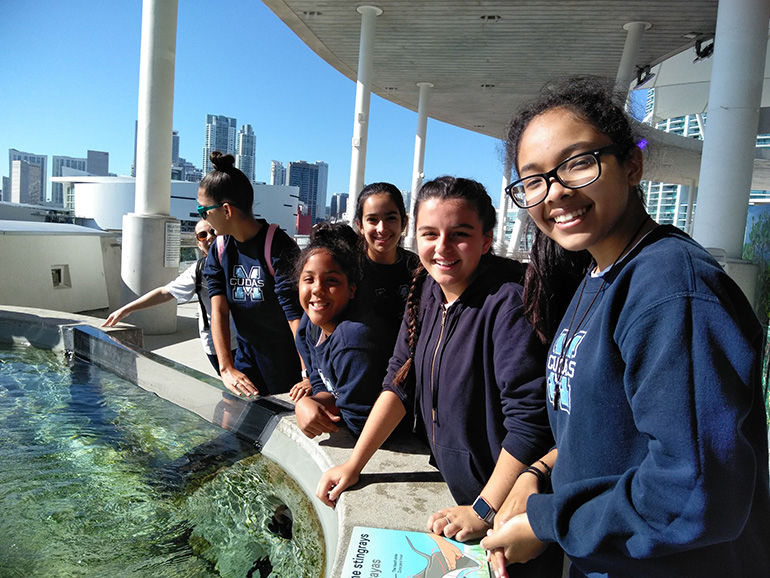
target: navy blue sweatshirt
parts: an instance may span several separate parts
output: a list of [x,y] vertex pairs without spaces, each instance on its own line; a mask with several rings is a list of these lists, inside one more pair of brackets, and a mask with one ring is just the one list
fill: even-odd
[[364,256],[362,271],[362,280],[356,295],[357,307],[362,311],[372,311],[385,322],[384,326],[390,335],[391,350],[399,331],[409,291],[415,270],[419,264],[418,255],[398,247],[398,260],[392,264],[383,264],[372,261],[368,256]]
[[272,241],[271,256],[275,277],[271,275],[265,262],[265,246],[268,224],[265,220],[258,219],[262,226],[258,234],[242,243],[229,235],[224,237],[224,248],[220,262],[216,243],[212,244],[203,272],[208,283],[209,296],[225,295],[238,333],[238,347],[235,360],[235,367],[246,374],[261,393],[285,393],[301,379],[299,359],[288,320],[299,319],[302,313],[293,276],[294,262],[299,249],[292,239],[280,229],[276,230]]
[[[770,576],[770,503],[766,420],[761,382],[762,329],[743,293],[704,249],[674,227],[662,226],[652,232],[620,262],[605,273],[606,280],[588,277],[582,297],[575,296],[553,343],[547,366],[549,412],[559,454],[552,475],[554,494],[530,496],[527,505],[528,518],[538,539],[558,542],[573,561],[574,576],[653,577]],[[573,331],[595,296],[595,302],[568,348],[564,350],[565,333],[574,313]],[[567,361],[562,376],[554,373],[561,357]]]
[[304,361],[313,389],[313,395],[323,392],[331,392],[345,424],[355,435],[359,435],[374,403],[381,392],[380,386],[392,348],[392,342],[386,343],[380,321],[373,315],[358,316],[354,319],[344,319],[322,343],[316,345],[321,332],[319,328],[311,323],[306,313],[301,319],[296,338],[296,346]]
[[408,409],[414,404],[416,414],[424,424],[428,440],[439,469],[458,505],[468,505],[476,498],[491,476],[502,448],[527,465],[548,452],[553,442],[547,419],[543,369],[545,351],[523,314],[521,278],[523,268],[516,262],[492,256],[484,256],[475,278],[459,298],[445,311],[441,287],[429,276],[422,287],[420,306],[421,327],[412,372],[402,388],[391,385],[393,377],[409,356],[407,318],[403,322],[383,387],[397,394]]

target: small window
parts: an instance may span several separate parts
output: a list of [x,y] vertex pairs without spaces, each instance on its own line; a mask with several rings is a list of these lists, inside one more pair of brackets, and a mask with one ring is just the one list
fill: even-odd
[[51,265],[51,275],[53,288],[57,289],[64,288],[71,288],[71,281],[69,269],[69,265]]

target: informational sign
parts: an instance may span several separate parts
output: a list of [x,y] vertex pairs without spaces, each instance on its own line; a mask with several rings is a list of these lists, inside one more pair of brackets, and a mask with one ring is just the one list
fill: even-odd
[[165,226],[164,262],[164,267],[177,269],[179,266],[181,238],[181,225],[179,221],[166,221]]
[[491,574],[485,551],[477,544],[465,544],[431,533],[413,532],[363,527],[354,527],[341,574],[342,578],[490,578]]

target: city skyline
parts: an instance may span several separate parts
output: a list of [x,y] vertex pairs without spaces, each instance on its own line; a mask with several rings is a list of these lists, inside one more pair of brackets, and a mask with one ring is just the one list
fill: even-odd
[[[225,115],[252,126],[256,142],[255,180],[269,183],[271,159],[325,161],[329,167],[326,205],[334,192],[348,192],[355,95],[355,83],[340,74],[311,51],[261,2],[235,0],[225,5],[180,2],[178,17],[173,130],[180,136],[179,155],[198,166],[204,144],[206,114]],[[88,149],[109,152],[111,173],[130,175],[137,110],[141,27],[141,3],[109,3],[88,0],[66,3],[44,0],[32,4],[14,0],[0,2],[0,46],[5,56],[0,68],[14,89],[0,94],[0,154],[12,148],[40,155],[82,158]],[[446,173],[481,180],[497,203],[502,175],[499,141],[429,119],[425,163],[426,180]],[[410,189],[417,113],[372,96],[365,182],[388,180],[404,191]],[[240,43],[237,53],[209,47],[230,45],[235,38]],[[281,74],[288,69],[302,72],[298,75]],[[0,176],[10,176],[3,162]]]

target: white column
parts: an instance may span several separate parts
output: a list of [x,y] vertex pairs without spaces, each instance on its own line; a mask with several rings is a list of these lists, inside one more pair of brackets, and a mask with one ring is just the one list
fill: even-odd
[[687,234],[692,236],[692,231],[693,213],[695,201],[695,197],[696,189],[695,180],[689,179],[687,187],[688,191],[687,202],[687,214],[686,218],[685,231]]
[[720,2],[718,8],[713,64],[710,82],[706,137],[704,141],[699,180],[697,205],[694,223],[694,238],[707,248],[718,248],[724,250],[728,258],[741,259],[747,216],[755,152],[767,41],[768,19],[770,15],[770,3],[766,0],[732,0]]
[[616,82],[619,89],[628,92],[632,81],[636,78],[636,63],[642,40],[643,32],[652,26],[650,23],[641,21],[627,22],[623,27],[627,31],[627,35],[616,78]]
[[135,212],[139,214],[155,214],[168,215],[170,211],[170,170],[172,159],[173,104],[178,0],[143,0],[138,112]]
[[371,86],[373,53],[376,17],[382,13],[381,9],[374,6],[360,6],[356,9],[362,16],[359,52],[356,95],[349,192],[349,199],[348,206],[352,208],[348,212],[351,222],[353,221],[358,194],[364,186],[364,182]]
[[499,216],[497,226],[497,241],[495,251],[498,255],[505,256],[508,249],[505,240],[505,235],[506,225],[509,203],[509,198],[505,191],[506,187],[511,183],[512,161],[508,155],[506,155],[500,191]]
[[415,249],[414,219],[413,219],[416,197],[423,183],[424,175],[424,166],[425,146],[427,127],[427,113],[429,97],[429,89],[434,87],[433,83],[421,82],[416,84],[419,88],[418,113],[415,141],[414,158],[409,213],[410,217],[410,223],[407,232],[407,236],[404,242],[405,247],[411,250]]
[[[122,297],[124,303],[130,301],[152,289],[165,284],[177,275],[179,260],[179,222],[169,216],[170,208],[173,102],[178,0],[143,0],[138,113],[135,212],[124,216],[121,273],[123,282]],[[138,325],[147,333],[170,333],[176,331],[176,303],[172,302],[132,314],[131,323]]]
[[519,209],[516,218],[512,231],[508,248],[507,255],[515,258],[519,249],[522,236],[524,232],[528,217],[528,213],[526,209]]

